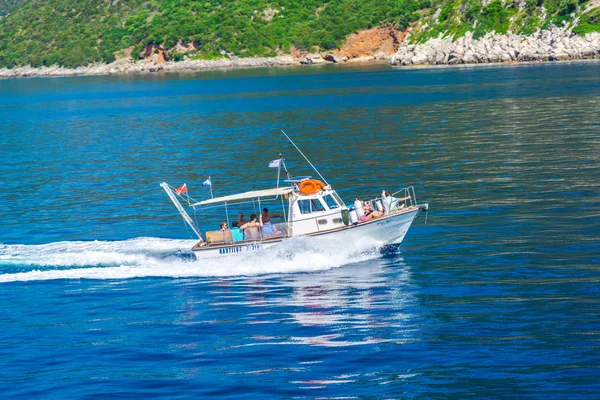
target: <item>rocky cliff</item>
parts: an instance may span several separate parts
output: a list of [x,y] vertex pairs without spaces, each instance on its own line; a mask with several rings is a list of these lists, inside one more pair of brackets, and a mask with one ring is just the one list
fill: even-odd
[[600,57],[600,0],[583,1],[575,0],[459,0],[455,2],[441,2],[437,8],[429,8],[410,28],[408,39],[400,45],[398,50],[390,61],[393,65],[452,64],[472,64],[476,63],[579,59]]
[[489,33],[478,39],[474,39],[473,34],[468,32],[462,37],[455,40],[441,37],[427,40],[423,43],[414,44],[402,43],[396,54],[391,57],[390,61],[392,65],[454,64],[466,64],[499,62],[579,59],[600,57],[600,32],[593,32],[582,36],[574,34],[571,29],[550,26],[548,30],[540,30],[529,36],[513,34],[509,32],[503,35]]

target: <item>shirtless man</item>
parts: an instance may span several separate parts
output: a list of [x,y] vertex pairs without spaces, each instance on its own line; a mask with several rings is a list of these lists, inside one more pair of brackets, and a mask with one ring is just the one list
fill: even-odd
[[[242,226],[241,224],[240,227],[242,229],[253,227],[262,227],[263,225],[262,219],[262,215],[260,215],[258,221],[256,214],[252,214],[251,217],[250,215],[251,219],[249,222],[245,222]],[[239,214],[242,216],[243,218],[243,214]]]
[[241,227],[245,224],[249,222],[250,221],[244,220],[244,215],[243,213],[239,213],[237,221],[238,222],[238,226]]
[[[260,229],[263,225],[262,219],[262,215],[259,215],[259,220],[257,220],[256,214],[251,214],[251,221],[246,223],[240,227],[244,232],[245,240],[258,240],[262,239],[261,232],[260,234]],[[250,229],[255,228],[257,229]]]
[[270,215],[268,209],[264,207],[263,212],[261,215],[262,216],[262,220],[264,223],[271,222],[271,219],[274,218],[283,218],[279,215]]

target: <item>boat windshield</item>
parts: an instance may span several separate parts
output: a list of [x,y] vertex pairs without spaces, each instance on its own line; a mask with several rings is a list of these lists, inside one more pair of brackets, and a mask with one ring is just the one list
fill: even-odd
[[325,208],[319,199],[304,199],[298,201],[298,205],[301,213],[304,214],[308,214],[312,212],[319,211],[325,211]]
[[337,193],[337,192],[333,191],[335,192],[332,193],[336,200],[337,200],[338,204],[344,207],[345,205],[345,204],[342,199],[341,199]]
[[339,208],[339,204],[336,201],[331,194],[329,194],[322,197],[329,208],[331,210]]

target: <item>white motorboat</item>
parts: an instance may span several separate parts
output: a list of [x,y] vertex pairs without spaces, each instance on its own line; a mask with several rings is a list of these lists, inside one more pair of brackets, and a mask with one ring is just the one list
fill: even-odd
[[[296,236],[310,236],[322,240],[333,241],[343,246],[353,245],[360,242],[363,246],[383,248],[396,247],[401,244],[415,218],[423,211],[428,211],[428,203],[418,204],[413,186],[408,187],[364,201],[356,199],[349,207],[297,147],[292,143],[320,177],[321,181],[308,176],[292,178],[281,155],[279,159],[271,162],[270,167],[277,166],[278,170],[277,187],[269,189],[241,193],[199,201],[190,201],[190,197],[179,188],[175,188],[163,181],[161,185],[187,223],[199,238],[199,242],[192,248],[197,258],[209,258],[233,255],[264,249]],[[203,211],[221,209],[227,224],[223,229],[205,232],[204,238],[196,223],[184,209],[180,200],[184,200],[195,211],[199,209]],[[254,222],[249,224],[242,220],[237,224],[229,217],[238,213],[234,211],[250,207],[262,214]],[[260,212],[266,208],[271,210],[277,205],[282,212],[278,214]],[[280,180],[283,171],[286,179]],[[278,217],[281,222],[274,223]]]

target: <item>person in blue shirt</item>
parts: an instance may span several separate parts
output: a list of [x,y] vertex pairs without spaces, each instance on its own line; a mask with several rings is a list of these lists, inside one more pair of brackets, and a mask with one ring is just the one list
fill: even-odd
[[261,213],[263,225],[262,230],[264,238],[265,237],[279,236],[281,233],[271,222],[271,218],[283,218],[278,215],[270,215],[268,209],[264,207],[262,215]]
[[244,240],[244,236],[243,232],[240,228],[238,222],[239,221],[235,221],[233,222],[232,223],[232,228],[231,230],[232,234],[233,242],[240,242]]

